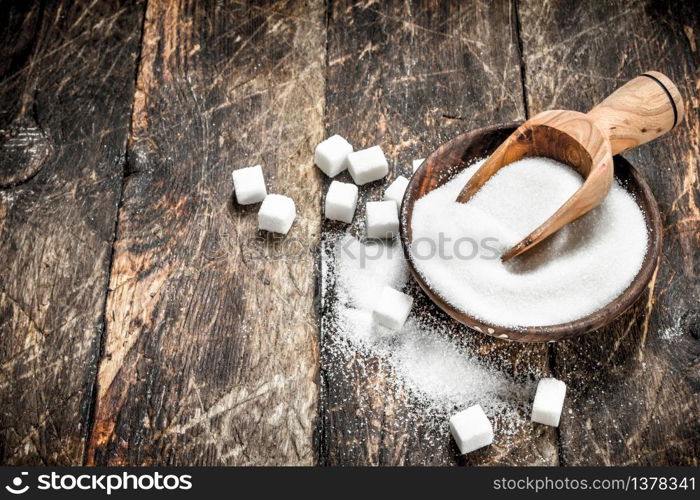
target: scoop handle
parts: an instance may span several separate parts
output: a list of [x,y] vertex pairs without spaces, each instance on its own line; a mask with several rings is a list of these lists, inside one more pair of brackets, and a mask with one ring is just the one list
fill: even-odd
[[679,90],[673,82],[663,74],[655,71],[649,71],[631,80],[615,91],[590,111],[588,115],[608,137],[611,144],[612,154],[620,153],[650,141],[666,133],[681,122],[684,114],[684,105]]

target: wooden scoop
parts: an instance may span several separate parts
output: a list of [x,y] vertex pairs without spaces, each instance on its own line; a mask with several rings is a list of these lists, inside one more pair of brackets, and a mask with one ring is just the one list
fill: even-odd
[[548,219],[502,256],[503,262],[519,255],[538,244],[567,224],[583,215],[601,203],[609,191],[613,177],[613,156],[661,136],[676,126],[684,116],[684,106],[677,88],[669,78],[658,72],[650,71],[626,83],[586,114],[567,110],[555,110],[542,112],[522,124],[493,152],[470,179],[456,199],[464,204],[502,167],[525,157],[545,156],[570,165],[585,178],[583,185]]

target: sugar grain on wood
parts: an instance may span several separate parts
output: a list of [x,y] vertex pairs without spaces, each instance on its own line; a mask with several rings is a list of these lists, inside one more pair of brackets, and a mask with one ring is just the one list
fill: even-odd
[[[499,431],[506,435],[527,422],[527,404],[533,385],[526,380],[516,381],[500,367],[503,360],[495,363],[493,358],[483,358],[469,346],[470,338],[467,329],[456,339],[442,323],[436,323],[419,311],[411,311],[407,322],[397,330],[388,329],[373,320],[372,311],[379,302],[385,287],[415,293],[408,283],[408,270],[399,241],[371,240],[364,244],[351,236],[345,235],[325,244],[333,250],[324,252],[322,295],[334,294],[331,309],[324,312],[323,321],[332,323],[333,338],[323,347],[330,356],[334,354],[341,359],[353,358],[356,364],[365,356],[378,358],[387,363],[394,375],[392,379],[398,393],[408,391],[419,416],[436,418],[436,424],[446,432],[445,416],[474,404],[480,404],[490,417],[499,416],[501,424]],[[346,370],[344,361],[326,366],[329,370]]]

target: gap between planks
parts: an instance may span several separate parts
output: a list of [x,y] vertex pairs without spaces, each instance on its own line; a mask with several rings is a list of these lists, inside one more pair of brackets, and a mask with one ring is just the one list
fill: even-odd
[[[522,35],[522,31],[520,11],[520,0],[513,0],[512,7],[514,18],[514,23],[520,72],[521,89],[523,105],[526,120],[530,118],[530,113],[528,100],[529,100],[526,78],[527,72]],[[550,375],[554,376],[556,365],[556,343],[551,342],[547,344],[548,366]],[[557,463],[561,466],[565,465],[563,462],[564,457],[563,452],[563,445],[561,437],[560,429],[557,425],[555,429],[557,457]]]
[[101,320],[101,327],[98,350],[97,359],[94,369],[94,377],[91,389],[90,406],[88,410],[87,430],[82,462],[84,467],[88,465],[90,453],[95,453],[91,446],[93,436],[98,393],[97,387],[100,368],[105,352],[105,344],[107,325],[107,302],[112,275],[118,228],[123,206],[124,189],[127,177],[133,173],[129,170],[130,160],[130,150],[129,145],[132,139],[134,118],[133,114],[137,90],[137,82],[140,72],[142,62],[143,46],[146,19],[149,0],[145,0],[140,24],[138,50],[133,78],[134,88],[131,100],[131,107],[129,115],[129,131],[126,138],[125,153],[124,157],[120,164],[122,174],[117,208],[113,226],[106,286],[103,297]]

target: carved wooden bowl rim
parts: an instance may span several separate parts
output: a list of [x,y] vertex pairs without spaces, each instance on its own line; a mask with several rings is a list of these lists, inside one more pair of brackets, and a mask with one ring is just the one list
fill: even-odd
[[614,320],[634,304],[647,286],[657,266],[661,248],[662,228],[658,206],[648,183],[641,172],[619,155],[614,157],[614,169],[616,178],[628,192],[632,193],[643,212],[649,233],[646,255],[639,271],[634,279],[622,294],[605,307],[589,315],[574,321],[554,325],[526,327],[515,329],[503,327],[479,320],[455,308],[429,287],[415,268],[409,250],[409,244],[412,238],[411,220],[413,207],[416,200],[448,181],[478,158],[483,158],[492,152],[521,123],[513,123],[476,129],[458,136],[450,142],[444,144],[429,156],[411,178],[402,203],[400,218],[400,237],[411,274],[431,300],[454,319],[472,329],[501,339],[525,342],[542,342],[563,340],[600,329]]

